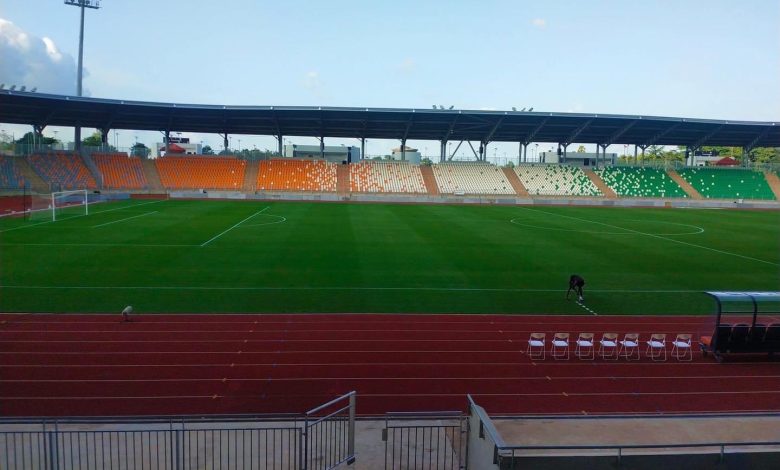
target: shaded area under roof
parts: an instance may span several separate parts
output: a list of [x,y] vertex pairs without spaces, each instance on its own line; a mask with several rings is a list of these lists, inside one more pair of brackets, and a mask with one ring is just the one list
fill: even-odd
[[41,126],[79,126],[88,128],[266,135],[360,138],[475,141],[581,143],[649,145],[685,145],[695,148],[705,145],[749,147],[780,147],[780,127],[774,122],[730,121],[664,117],[568,113],[337,107],[234,106],[161,103],[78,97],[0,90],[0,122]]

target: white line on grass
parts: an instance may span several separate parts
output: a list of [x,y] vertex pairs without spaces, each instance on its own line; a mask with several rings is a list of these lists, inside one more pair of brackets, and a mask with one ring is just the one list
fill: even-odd
[[[157,203],[164,202],[164,200],[157,200],[159,201],[154,201],[137,204],[116,208],[100,211],[93,211],[91,215],[105,213],[120,210],[128,209],[137,207],[149,204],[153,204]],[[16,227],[8,229],[2,230],[0,232],[1,233],[32,227],[55,222],[55,221],[50,220],[48,221],[38,222],[38,223]],[[84,217],[88,214],[78,215],[79,216],[68,217],[59,220],[64,220],[82,217]]]
[[593,310],[588,307],[583,303],[578,301],[577,304],[584,309],[591,313],[592,315],[597,316],[598,314]]
[[0,246],[72,246],[105,247],[198,247],[201,245],[185,244],[141,244],[119,243],[2,243]]
[[662,236],[630,229],[623,227],[577,217],[570,216],[524,207],[520,209],[552,215],[585,222],[598,224],[605,226],[624,230],[638,234],[660,239],[715,252],[722,254],[733,256],[775,266],[780,266],[780,264],[731,252],[729,252],[691,243],[673,239]]
[[92,228],[96,228],[105,226],[137,218],[145,216],[156,213],[158,213],[158,211],[153,211],[125,218],[109,222],[93,226]]
[[237,227],[244,222],[260,214],[271,207],[267,206],[239,222],[222,232],[208,240],[200,245],[201,247],[205,246],[211,242],[215,240],[225,234]]

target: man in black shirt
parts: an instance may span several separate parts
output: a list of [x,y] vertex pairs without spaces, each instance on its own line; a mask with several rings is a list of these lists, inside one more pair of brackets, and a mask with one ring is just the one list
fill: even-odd
[[569,299],[570,294],[573,289],[577,293],[579,302],[584,302],[583,293],[583,286],[585,285],[585,281],[580,275],[574,274],[570,276],[569,284],[569,288],[567,292],[566,298]]

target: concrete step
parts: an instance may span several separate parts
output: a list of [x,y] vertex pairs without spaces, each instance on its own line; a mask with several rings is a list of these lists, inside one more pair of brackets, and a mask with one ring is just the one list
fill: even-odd
[[509,182],[517,194],[518,195],[524,197],[528,197],[529,193],[520,180],[515,171],[511,168],[504,167],[502,169]]
[[585,175],[592,181],[606,198],[611,199],[617,199],[617,194],[592,170],[588,169],[584,171]]
[[156,167],[155,161],[150,159],[143,159],[142,162],[144,172],[149,190],[154,191],[164,191],[165,189],[162,184],[159,174]]
[[777,173],[770,171],[764,171],[765,178],[770,187],[774,194],[776,199],[780,201],[780,177],[778,177]]
[[336,190],[338,194],[346,194],[350,192],[350,178],[349,165],[341,164],[337,166],[337,181]]
[[425,186],[428,194],[433,195],[440,195],[439,189],[434,176],[431,165],[420,165],[420,168]]
[[259,170],[259,161],[251,160],[246,162],[244,181],[242,187],[243,191],[252,192],[256,191],[257,178]]
[[14,161],[17,168],[26,181],[30,184],[30,189],[35,192],[40,193],[46,193],[50,192],[50,187],[32,168],[24,157],[14,157]]
[[665,171],[670,177],[673,180],[680,186],[687,195],[693,199],[703,199],[700,193],[678,173],[674,169],[669,169]]

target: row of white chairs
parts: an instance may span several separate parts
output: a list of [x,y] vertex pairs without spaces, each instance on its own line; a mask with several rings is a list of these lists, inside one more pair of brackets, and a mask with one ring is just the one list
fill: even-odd
[[[621,340],[617,333],[603,333],[599,341],[596,341],[594,333],[580,333],[574,343],[574,356],[582,360],[594,360],[597,356],[604,360],[617,360],[621,358],[628,360],[639,360],[641,347],[640,337],[639,333],[626,333]],[[533,360],[544,360],[548,354],[555,360],[569,360],[571,351],[570,333],[554,333],[548,350],[547,333],[531,333],[528,341],[527,354]],[[654,333],[646,340],[645,356],[654,361],[666,361],[668,357],[667,352],[667,335],[663,333]],[[670,355],[679,361],[691,361],[693,354],[691,343],[692,334],[679,334],[670,343],[672,347]]]

